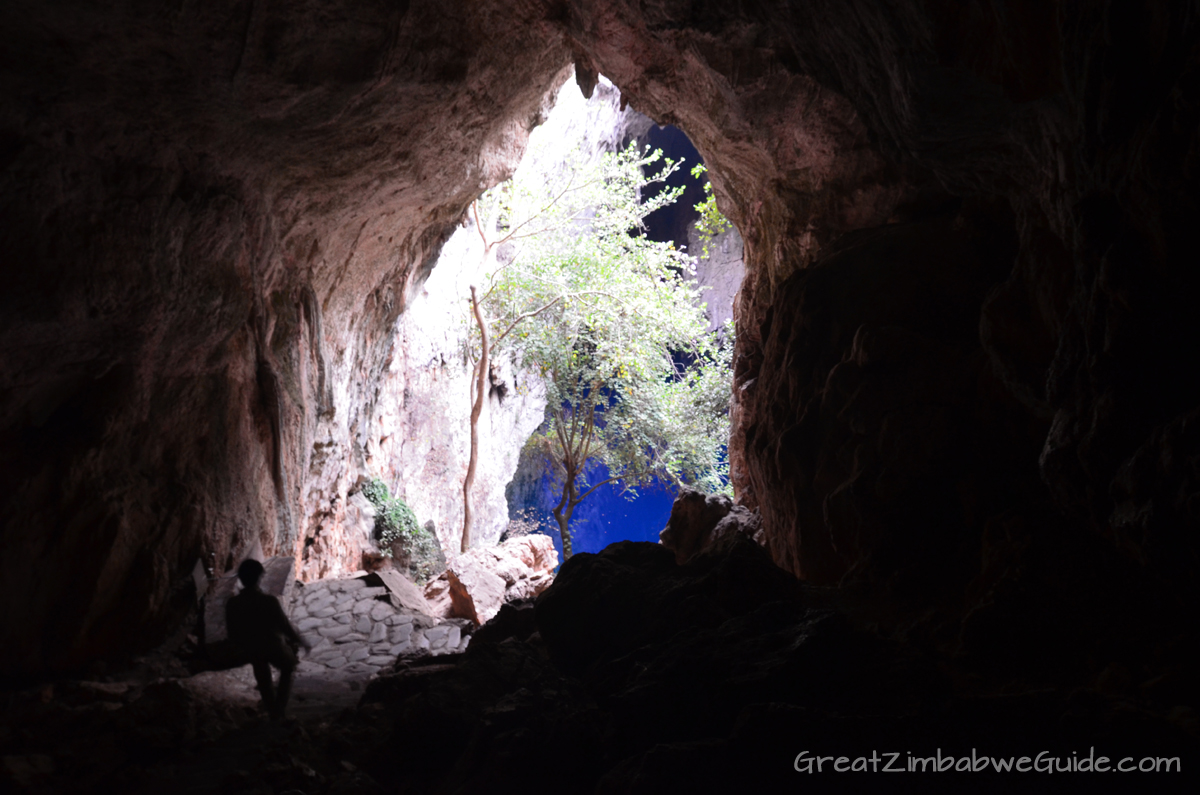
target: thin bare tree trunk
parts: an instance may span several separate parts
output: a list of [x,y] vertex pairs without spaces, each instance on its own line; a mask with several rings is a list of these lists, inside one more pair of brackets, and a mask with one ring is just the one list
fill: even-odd
[[568,470],[564,484],[561,500],[552,512],[559,526],[563,549],[563,558],[564,562],[572,556],[573,552],[569,524],[574,509],[579,502],[575,498],[575,489],[574,485],[575,477],[573,470]]
[[470,449],[467,473],[463,485],[464,519],[461,547],[461,552],[466,553],[470,547],[470,533],[472,521],[472,511],[470,493],[476,471],[478,455],[478,423],[486,397],[485,386],[489,360],[489,339],[487,326],[478,303],[475,285],[470,287],[473,312],[481,335],[481,356],[476,366],[475,379],[475,394],[470,417]]

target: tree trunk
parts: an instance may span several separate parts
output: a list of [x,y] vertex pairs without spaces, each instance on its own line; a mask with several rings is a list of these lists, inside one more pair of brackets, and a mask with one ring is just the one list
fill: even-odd
[[564,467],[564,478],[562,495],[559,503],[554,508],[552,512],[559,526],[563,549],[563,563],[573,555],[569,523],[574,509],[579,503],[575,490],[575,470],[567,463]]
[[573,555],[572,545],[569,527],[569,515],[563,515],[556,512],[556,520],[558,521],[563,550],[563,560],[564,562]]
[[476,289],[473,284],[470,288],[473,312],[481,335],[481,355],[476,367],[475,378],[475,395],[470,417],[470,446],[468,466],[463,488],[464,518],[461,547],[461,552],[466,553],[470,547],[470,534],[472,519],[470,492],[475,477],[478,455],[478,423],[486,397],[485,387],[489,361],[489,340],[487,327],[477,300]]

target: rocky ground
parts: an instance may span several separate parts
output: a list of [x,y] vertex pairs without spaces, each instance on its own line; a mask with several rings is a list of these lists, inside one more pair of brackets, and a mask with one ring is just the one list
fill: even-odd
[[[576,554],[537,601],[508,604],[473,634],[465,652],[434,656],[424,650],[401,657],[374,676],[347,663],[299,674],[291,720],[271,725],[257,708],[248,669],[169,676],[177,655],[136,681],[66,682],[11,693],[6,706],[4,763],[8,780],[31,792],[492,793],[537,789],[557,793],[731,792],[754,786],[761,792],[935,792],[1184,791],[1200,755],[1196,715],[1184,693],[1156,691],[1056,673],[1022,673],[956,660],[925,642],[911,626],[907,636],[862,592],[805,586],[777,567],[744,530],[711,539],[683,564],[663,545],[621,542],[596,555]],[[806,774],[795,767],[798,753],[856,759],[895,752],[903,768],[911,757],[1032,756],[1044,751],[1061,760],[1088,754],[1181,758],[1184,774],[1121,776],[947,771],[942,774]],[[369,584],[343,591],[333,582],[302,597],[315,618],[330,597],[370,601]]]
[[432,616],[392,604],[386,587],[369,585],[370,577],[315,582],[292,590],[288,613],[313,650],[301,653],[286,722],[271,724],[261,706],[250,665],[203,671],[213,662],[191,635],[182,635],[126,668],[104,675],[102,667],[83,678],[72,678],[6,691],[0,723],[0,782],[18,792],[180,792],[365,791],[363,777],[328,744],[339,734],[338,723],[352,712],[374,675],[397,664],[460,651],[469,643],[470,621]]
[[161,648],[110,670],[100,663],[83,675],[7,688],[0,706],[0,784],[19,792],[46,793],[71,792],[370,792],[382,785],[361,771],[362,760],[352,749],[362,745],[358,704],[373,680],[400,671],[429,670],[429,663],[462,656],[482,616],[491,617],[507,602],[540,594],[552,581],[557,559],[548,537],[524,537],[454,558],[446,572],[422,589],[391,568],[339,579],[294,582],[292,558],[268,558],[260,587],[281,600],[292,622],[311,649],[301,652],[286,721],[275,724],[266,719],[250,666],[240,663],[224,632],[224,602],[239,588],[232,572],[208,583],[195,617]]

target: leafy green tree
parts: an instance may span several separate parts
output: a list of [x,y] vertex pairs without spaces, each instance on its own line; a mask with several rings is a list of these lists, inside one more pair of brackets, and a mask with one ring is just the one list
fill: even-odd
[[[478,330],[472,429],[482,408],[487,361],[500,347],[509,348],[525,368],[542,376],[547,390],[547,419],[532,441],[545,454],[562,492],[553,513],[561,531],[565,557],[571,556],[570,519],[577,505],[602,484],[619,480],[628,492],[656,477],[716,490],[727,482],[723,451],[728,435],[729,360],[732,335],[723,344],[707,333],[692,259],[671,245],[648,240],[642,232],[646,215],[677,200],[683,189],[664,188],[642,203],[647,187],[664,183],[680,164],[633,147],[589,161],[577,154],[563,169],[525,182],[510,182],[483,197],[473,211],[485,248],[487,280],[482,294],[472,287],[472,313]],[[588,478],[598,464],[607,468],[607,477],[594,483]],[[468,545],[469,517],[464,524],[464,551]]]
[[[695,225],[702,248],[701,256],[705,259],[709,256],[712,244],[717,236],[730,229],[733,225],[717,208],[715,196],[711,182],[705,179],[704,185],[705,199],[693,206],[699,215]],[[703,163],[697,163],[691,170],[692,176],[697,179],[702,179],[707,170]]]

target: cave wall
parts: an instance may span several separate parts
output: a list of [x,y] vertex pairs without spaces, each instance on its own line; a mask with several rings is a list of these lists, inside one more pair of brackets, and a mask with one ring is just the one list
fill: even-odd
[[[1195,7],[1189,3],[914,3],[818,2],[801,4],[572,4],[571,31],[576,57],[612,78],[641,111],[683,127],[710,165],[720,204],[745,237],[747,281],[741,293],[732,454],[740,500],[761,510],[777,562],[804,576],[831,583],[882,565],[881,575],[920,568],[934,537],[976,571],[999,526],[1052,524],[1069,537],[1078,526],[1179,585],[1196,566],[1192,427],[1200,393],[1189,362],[1200,339],[1194,319],[1196,231]],[[847,231],[876,229],[840,253],[833,249]],[[952,342],[925,312],[960,328]],[[893,283],[862,268],[908,271]]]
[[0,625],[0,668],[9,671],[76,665],[90,657],[150,643],[187,602],[186,575],[200,556],[222,570],[257,541],[267,553],[299,553],[308,538],[337,531],[372,417],[393,324],[471,199],[515,168],[544,98],[570,60],[547,27],[515,5],[493,15],[465,3],[210,3],[167,8],[159,4],[8,3],[0,13],[3,36],[0,209],[5,288],[0,313],[2,481],[0,591],[9,609]]
[[173,616],[195,557],[210,555],[220,568],[257,539],[267,552],[290,550],[337,525],[375,410],[392,327],[472,197],[512,169],[549,88],[571,60],[586,94],[602,71],[638,111],[684,130],[708,163],[721,208],[739,226],[747,274],[736,309],[739,332],[731,456],[741,501],[760,510],[776,562],[820,582],[932,572],[945,592],[992,603],[1018,576],[1052,579],[1065,560],[1117,559],[1181,588],[1196,569],[1196,346],[1196,57],[1195,3],[818,0],[814,2],[387,2],[310,0],[192,4],[13,2],[0,9],[0,211],[5,289],[0,300],[0,477],[3,483],[0,588],[9,605],[0,636],[5,671],[71,665],[149,637]]

